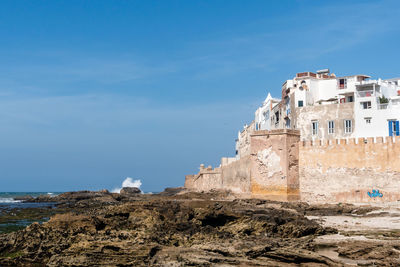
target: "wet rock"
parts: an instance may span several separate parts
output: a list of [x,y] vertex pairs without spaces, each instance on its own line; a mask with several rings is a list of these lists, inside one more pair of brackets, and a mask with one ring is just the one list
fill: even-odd
[[[286,203],[274,201],[251,199],[238,199],[230,200],[231,194],[227,192],[212,192],[208,193],[186,192],[175,189],[167,189],[164,194],[141,194],[136,190],[128,195],[110,193],[103,191],[96,192],[86,191],[64,193],[56,198],[62,202],[57,206],[65,209],[63,213],[52,216],[48,222],[41,224],[35,223],[24,229],[16,232],[0,235],[0,266],[344,266],[341,262],[320,255],[315,246],[314,241],[317,236],[338,232],[334,228],[323,228],[318,221],[306,219],[305,213],[336,215],[340,212],[353,213],[354,207],[326,206],[314,206],[303,203]],[[394,266],[398,266],[398,248],[388,245],[377,246],[372,243],[347,243],[337,244],[337,253],[344,257],[355,257],[373,261],[383,266],[388,262]]]
[[165,188],[163,192],[160,193],[160,195],[167,196],[173,196],[183,192],[185,192],[188,190],[183,187],[176,187],[174,188]]
[[140,194],[141,192],[141,190],[139,188],[135,187],[124,187],[120,190],[120,194],[123,195],[127,195]]
[[33,198],[35,197],[29,196],[19,196],[12,198],[17,201],[20,201],[29,202],[35,199]]
[[[106,198],[86,191],[64,194],[62,199],[72,199],[70,212],[53,216],[48,222],[41,224],[35,223],[23,230],[5,235],[0,235],[0,266],[38,265],[55,266],[170,266],[202,265],[207,266],[219,265],[266,266],[278,266],[282,264],[304,262],[308,263],[324,264],[329,262],[310,252],[303,247],[315,236],[324,233],[324,229],[318,223],[309,220],[295,212],[273,208],[259,208],[254,205],[249,209],[249,203],[236,201],[213,201],[203,196],[204,200],[188,200],[184,197],[149,196],[125,202],[111,203],[97,202]],[[279,247],[286,247],[286,251],[278,251]],[[85,198],[89,196],[97,196],[90,199]],[[83,203],[88,206],[82,208]]]
[[107,189],[103,189],[98,192],[102,193],[109,194],[109,191]]
[[63,193],[59,195],[51,196],[53,195],[41,195],[35,198],[24,201],[27,202],[38,202],[36,203],[45,202],[55,202],[59,203],[72,202],[78,202],[82,200],[94,200],[100,198],[106,198],[110,199],[112,198],[112,194],[107,190],[95,191],[90,191],[84,190],[86,191],[76,191]]

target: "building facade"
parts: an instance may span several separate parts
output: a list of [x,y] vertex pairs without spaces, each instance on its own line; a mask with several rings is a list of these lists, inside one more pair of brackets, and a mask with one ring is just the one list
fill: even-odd
[[293,79],[284,82],[281,89],[282,99],[273,99],[269,93],[267,98],[255,113],[255,131],[264,130],[287,129],[300,129],[301,140],[332,139],[389,136],[399,136],[400,102],[400,78],[371,80],[369,75],[357,75],[338,77],[327,69],[322,71],[297,73]]

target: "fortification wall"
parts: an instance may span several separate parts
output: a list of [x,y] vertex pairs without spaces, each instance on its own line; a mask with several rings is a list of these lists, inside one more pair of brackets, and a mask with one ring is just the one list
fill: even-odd
[[250,195],[250,180],[251,174],[249,166],[251,160],[250,156],[246,156],[221,168],[222,183],[222,187],[230,190],[233,192],[240,194]]
[[222,177],[220,168],[217,168],[213,169],[209,167],[209,168],[200,169],[199,173],[195,175],[186,175],[185,180],[185,184],[184,186],[189,189],[196,191],[208,191],[214,189],[223,189]]
[[[400,200],[400,137],[387,137],[385,138],[379,137],[375,139],[373,138],[346,139],[325,141],[305,141],[300,142],[299,151],[299,161],[300,183],[301,199],[310,202],[384,202]],[[379,193],[373,194],[373,190],[379,190]]]
[[219,168],[212,170],[200,170],[199,174],[186,176],[185,187],[198,191],[207,191],[213,189],[226,189],[242,195],[261,198],[267,198],[277,200],[299,200],[299,190],[298,158],[299,132],[294,130],[275,130],[271,131],[257,131],[251,134],[249,140],[249,154],[229,163],[225,160],[223,165]]
[[298,163],[298,147],[299,135],[298,131],[286,130],[275,130],[273,131],[260,131],[253,133],[251,141],[251,160],[250,164],[251,178],[251,194],[255,197],[265,197],[277,200],[295,200],[299,199],[299,186]]
[[225,157],[221,158],[221,166],[225,166],[230,164],[236,161],[238,159],[235,157]]
[[202,167],[197,175],[186,175],[185,187],[199,191],[208,191],[214,189],[226,189],[247,197],[267,198],[277,200],[300,200],[310,202],[347,202],[351,203],[360,202],[388,202],[400,200],[400,137],[345,139],[337,140],[299,141],[299,132],[291,130],[275,130],[271,131],[257,131],[250,135],[250,154],[234,161],[225,160],[221,167],[215,169]]

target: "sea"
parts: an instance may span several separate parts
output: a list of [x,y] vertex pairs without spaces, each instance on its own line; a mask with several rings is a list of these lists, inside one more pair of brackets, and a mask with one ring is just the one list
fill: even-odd
[[29,196],[36,197],[40,195],[48,195],[55,196],[63,192],[0,192],[0,205],[5,206],[10,206],[19,205],[17,206],[22,207],[26,204],[34,204],[32,203],[23,203],[19,200],[15,200],[15,198],[20,197]]
[[[36,197],[40,195],[50,195],[55,196],[63,192],[0,192],[0,234],[16,230],[21,229],[32,223],[36,221],[22,218],[18,219],[5,219],[6,217],[8,218],[10,213],[17,209],[18,210],[28,208],[39,208],[43,207],[54,206],[54,203],[25,203],[19,200],[15,200],[15,198],[20,197],[29,196]],[[45,221],[49,218],[43,218],[39,222]]]

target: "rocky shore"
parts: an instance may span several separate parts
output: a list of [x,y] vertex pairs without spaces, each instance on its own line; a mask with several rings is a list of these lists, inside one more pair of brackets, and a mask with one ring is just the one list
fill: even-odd
[[[400,262],[400,230],[394,229],[376,231],[362,226],[348,229],[338,220],[338,225],[325,218],[352,218],[360,219],[371,218],[381,218],[384,214],[380,207],[344,205],[311,205],[304,203],[290,203],[251,199],[238,199],[228,192],[194,193],[179,188],[167,190],[159,194],[141,194],[134,190],[125,190],[120,194],[110,193],[105,190],[97,192],[86,191],[65,193],[55,197],[45,196],[24,200],[36,202],[57,202],[57,210],[46,223],[34,223],[22,230],[0,235],[0,266],[344,266],[365,265],[398,266]],[[393,211],[390,216],[398,216]]]

